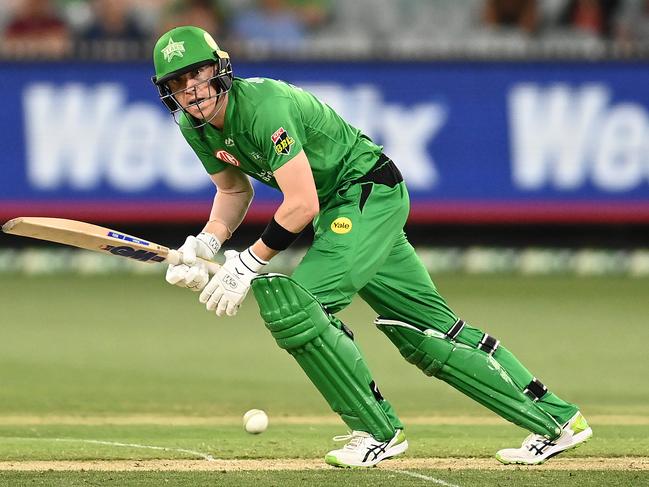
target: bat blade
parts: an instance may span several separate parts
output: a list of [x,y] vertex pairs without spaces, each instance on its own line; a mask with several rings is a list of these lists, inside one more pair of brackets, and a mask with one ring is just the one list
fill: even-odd
[[[22,236],[59,243],[84,249],[108,253],[142,262],[150,263],[165,262],[177,265],[182,260],[179,252],[158,244],[111,229],[84,222],[66,219],[42,217],[19,217],[6,222],[2,227],[3,233]],[[209,272],[213,274],[220,267],[216,263],[204,261],[208,267]]]

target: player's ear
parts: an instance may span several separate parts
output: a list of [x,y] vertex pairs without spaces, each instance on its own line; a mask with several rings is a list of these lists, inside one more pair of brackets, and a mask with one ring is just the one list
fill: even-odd
[[216,78],[217,87],[223,91],[229,91],[233,83],[232,70],[229,54],[227,52],[218,50],[213,53],[217,61],[215,67],[215,75],[221,75]]

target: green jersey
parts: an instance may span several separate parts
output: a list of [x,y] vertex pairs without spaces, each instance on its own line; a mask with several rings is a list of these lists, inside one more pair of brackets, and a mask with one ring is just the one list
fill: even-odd
[[201,128],[193,129],[185,114],[180,120],[181,131],[209,174],[214,174],[232,165],[257,180],[272,187],[279,189],[273,173],[303,150],[308,158],[313,174],[320,202],[325,204],[335,194],[337,189],[366,174],[376,162],[382,149],[344,120],[331,108],[306,91],[284,82],[263,78],[235,79],[229,94],[223,129],[219,130],[208,124]]

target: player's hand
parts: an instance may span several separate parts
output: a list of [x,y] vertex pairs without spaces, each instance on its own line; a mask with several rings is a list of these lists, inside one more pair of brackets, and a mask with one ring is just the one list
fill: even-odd
[[267,263],[255,255],[250,248],[240,253],[233,250],[225,252],[226,261],[205,287],[199,297],[199,301],[205,305],[208,311],[216,311],[217,316],[223,316],[224,312],[229,316],[234,316],[249,291],[252,279],[258,275],[258,271]]
[[209,233],[203,232],[196,236],[188,236],[184,244],[179,248],[182,258],[182,263],[175,265],[169,265],[166,274],[166,279],[170,284],[191,289],[193,291],[199,291],[203,289],[209,280],[209,275],[205,265],[198,259],[212,260],[221,246],[221,242],[213,235]]

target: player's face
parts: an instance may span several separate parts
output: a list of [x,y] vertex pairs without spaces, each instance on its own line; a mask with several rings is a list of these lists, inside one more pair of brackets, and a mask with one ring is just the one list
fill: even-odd
[[209,119],[213,114],[217,107],[217,93],[214,87],[209,81],[215,74],[215,64],[210,64],[191,71],[169,81],[168,86],[178,102],[188,112],[197,119]]

